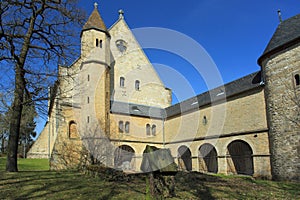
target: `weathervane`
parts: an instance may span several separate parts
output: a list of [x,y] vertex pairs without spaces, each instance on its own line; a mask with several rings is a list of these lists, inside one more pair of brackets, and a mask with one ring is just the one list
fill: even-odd
[[279,8],[277,12],[278,12],[278,15],[280,23],[282,22],[281,10]]
[[95,9],[97,9],[98,5],[98,3],[96,1],[94,4]]
[[121,8],[119,11],[119,18],[122,19],[124,18],[124,12]]

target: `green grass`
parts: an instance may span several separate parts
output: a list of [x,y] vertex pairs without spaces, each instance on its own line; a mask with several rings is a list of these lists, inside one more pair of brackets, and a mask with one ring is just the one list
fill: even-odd
[[[137,176],[133,178],[129,182],[123,181],[119,182],[115,181],[106,181],[102,178],[98,177],[93,177],[76,172],[66,171],[55,172],[48,170],[48,163],[47,159],[19,159],[19,173],[7,173],[4,171],[5,167],[5,158],[0,158],[0,199],[92,199],[151,199],[149,195],[149,187],[146,183],[146,176]],[[299,192],[300,184],[291,182],[278,182],[263,180],[256,180],[250,177],[242,176],[208,175],[197,173],[184,173],[180,172],[175,176],[176,184],[176,197],[170,199],[260,199],[300,199],[300,194]]]
[[[21,171],[42,171],[49,170],[49,163],[48,159],[18,159],[18,170]],[[0,171],[4,171],[6,167],[6,158],[2,157],[0,157]]]

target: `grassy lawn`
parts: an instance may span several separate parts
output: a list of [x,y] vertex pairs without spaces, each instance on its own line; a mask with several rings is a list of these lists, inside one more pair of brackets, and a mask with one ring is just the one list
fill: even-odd
[[[0,157],[0,199],[97,199],[146,199],[146,176],[137,176],[128,181],[106,181],[99,177],[95,178],[77,172],[65,171],[58,172],[48,171],[48,160],[38,159],[33,160],[29,159],[19,159],[19,173],[8,173],[4,172],[5,166],[5,159]],[[180,173],[175,176],[176,183],[176,187],[175,191],[177,196],[170,199],[273,199],[300,199],[300,184],[288,182],[277,182],[262,180],[255,180],[250,177],[242,176],[234,176],[206,175],[198,173]]]

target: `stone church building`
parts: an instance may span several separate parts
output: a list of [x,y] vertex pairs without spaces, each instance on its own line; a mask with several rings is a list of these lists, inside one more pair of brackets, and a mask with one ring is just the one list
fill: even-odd
[[121,11],[118,19],[108,30],[96,6],[81,32],[81,56],[69,66],[59,66],[59,77],[50,92],[49,117],[44,129],[28,153],[28,157],[37,158],[50,158],[51,169],[62,169],[76,166],[81,162],[91,158],[110,167],[136,172],[140,172],[143,153],[146,145],[169,149],[180,170],[230,174],[243,174],[259,177],[290,180],[299,180],[300,168],[299,156],[300,150],[300,116],[299,112],[300,80],[300,14],[280,23],[262,55],[258,60],[261,70],[171,106],[172,94],[170,89],[166,88],[129,28]]

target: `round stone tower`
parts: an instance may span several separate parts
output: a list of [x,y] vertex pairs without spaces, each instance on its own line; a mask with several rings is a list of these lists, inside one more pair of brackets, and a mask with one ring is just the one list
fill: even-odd
[[103,134],[109,135],[109,119],[110,97],[110,66],[111,62],[110,53],[111,55],[110,46],[110,39],[111,37],[99,13],[96,2],[95,7],[88,20],[83,27],[81,34],[81,55],[82,63],[80,67],[79,80],[81,88],[80,93],[81,101],[80,105],[81,109],[80,118],[81,132],[85,134],[86,137],[103,137]]
[[299,173],[300,175],[300,161],[299,157],[300,153],[300,86],[299,82],[300,68],[300,15],[297,15],[280,23],[265,50],[263,54],[258,60],[258,62],[262,69],[263,78],[265,82],[265,94],[266,108],[269,131],[269,138],[271,157],[271,166],[273,179],[278,180],[300,180]]

